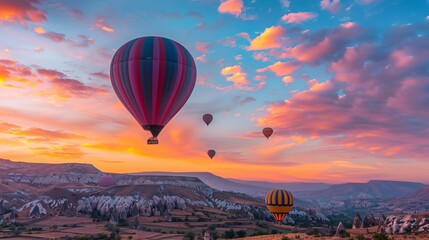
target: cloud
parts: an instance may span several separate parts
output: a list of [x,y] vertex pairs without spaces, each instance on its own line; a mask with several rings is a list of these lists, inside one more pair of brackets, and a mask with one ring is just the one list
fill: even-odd
[[262,52],[256,52],[252,55],[253,59],[258,60],[262,60],[260,61],[265,62],[269,61],[269,58],[266,53]]
[[82,11],[78,9],[72,9],[67,12],[76,20],[81,21],[85,20],[85,17]]
[[15,61],[7,59],[0,59],[0,87],[17,88],[34,87],[41,83],[41,81],[35,78],[30,67],[20,64]]
[[371,4],[376,3],[381,1],[383,0],[358,0],[358,3],[368,5],[366,4]]
[[283,82],[287,85],[288,85],[294,81],[294,80],[293,76],[284,76],[282,79]]
[[341,8],[340,0],[321,0],[320,5],[322,10],[326,10],[333,14],[338,14]]
[[54,32],[51,31],[47,32],[44,27],[39,26],[33,28],[33,31],[39,35],[57,43],[67,43],[75,47],[88,47],[93,44],[94,44],[94,40],[84,35],[79,35],[77,36],[77,40],[71,39],[67,39],[65,34]]
[[186,15],[196,19],[203,19],[203,15],[201,13],[193,11],[189,11],[191,12],[186,13]]
[[206,54],[202,54],[204,55],[201,55],[197,57],[196,56],[196,60],[202,63],[208,63],[208,60],[206,58]]
[[47,79],[50,85],[51,89],[37,94],[35,95],[44,96],[51,96],[55,97],[59,101],[64,101],[72,97],[79,97],[83,98],[93,96],[94,94],[105,93],[107,92],[103,89],[87,85],[75,79],[68,78],[64,73],[54,70],[40,68],[37,69],[37,73]]
[[[427,134],[429,134],[429,111],[427,111],[429,91],[429,78],[427,74],[427,67],[429,63],[429,31],[426,24],[395,26],[383,36],[384,41],[379,45],[367,43],[346,48],[339,58],[328,65],[328,69],[333,78],[325,82],[319,82],[313,79],[309,81],[310,88],[296,93],[284,101],[271,104],[267,111],[266,115],[258,120],[260,127],[265,125],[270,121],[280,134],[308,137],[317,136],[325,143],[353,151],[366,153],[389,157],[406,157],[410,159],[426,159],[429,152]],[[414,37],[420,32],[423,37]]]
[[234,66],[230,66],[226,67],[221,70],[221,75],[225,76],[229,76],[227,77],[227,81],[230,81],[234,83],[234,87],[238,89],[246,89],[249,82],[247,79],[247,73],[243,72],[240,65],[234,65]]
[[42,52],[45,50],[43,48],[39,47],[35,47],[33,50],[36,52]]
[[50,142],[57,141],[61,141],[67,139],[83,139],[86,137],[79,135],[62,131],[57,131],[49,130],[41,128],[31,128],[25,129],[17,125],[5,122],[0,122],[0,130],[3,134],[7,134],[12,135],[19,137],[25,137],[29,140],[40,141]]
[[277,62],[265,68],[255,70],[259,73],[262,73],[268,71],[274,72],[277,76],[283,76],[288,75],[292,73],[299,68],[300,68],[300,65],[296,62]]
[[282,39],[285,33],[286,33],[286,29],[280,26],[271,26],[273,27],[266,28],[262,34],[261,32],[261,34],[251,41],[250,45],[245,49],[250,50],[261,50],[265,49],[278,48],[282,47]]
[[283,7],[288,8],[290,7],[290,0],[280,0],[280,2],[281,2]]
[[235,104],[244,105],[248,103],[256,101],[256,99],[252,97],[245,97],[239,96],[235,96],[233,99],[233,101]]
[[326,29],[309,34],[302,38],[299,44],[293,47],[285,48],[281,51],[274,52],[270,52],[271,55],[281,59],[286,58],[294,59],[300,62],[308,63],[314,65],[327,61],[334,60],[343,54],[347,46],[352,44],[368,42],[373,39],[367,30],[362,28],[353,22],[349,22],[340,25],[336,28]]
[[4,22],[9,23],[20,24],[25,26],[28,23],[40,23],[46,21],[47,17],[46,12],[37,8],[35,5],[41,4],[41,0],[28,0],[24,1],[10,0],[2,0],[0,10],[0,23]]
[[116,30],[107,24],[106,23],[105,19],[101,17],[97,17],[95,20],[94,26],[96,27],[96,28],[109,33],[114,33],[115,31]]
[[223,1],[222,1],[218,8],[219,13],[230,14],[237,16],[237,18],[241,14],[243,6],[243,1],[241,0],[225,0]]
[[110,78],[109,74],[108,74],[101,72],[93,72],[95,73],[90,73],[90,76],[97,78],[106,80],[110,80]]
[[74,158],[79,158],[84,155],[77,144],[73,143],[73,140],[81,140],[86,138],[80,135],[75,134],[62,131],[49,130],[41,128],[24,128],[20,126],[6,122],[0,122],[0,134],[9,135],[18,140],[20,144],[36,155],[49,156],[57,158],[63,158],[67,159]]
[[346,168],[359,169],[376,169],[375,167],[367,165],[361,164],[359,164],[353,163],[349,161],[344,161],[340,160],[342,161],[332,161],[331,163],[335,166]]
[[207,53],[212,44],[208,42],[197,41],[195,44],[195,49],[200,52],[205,53]]
[[316,17],[317,15],[316,13],[308,12],[297,12],[295,13],[290,13],[285,15],[280,19],[283,21],[287,23],[300,23]]

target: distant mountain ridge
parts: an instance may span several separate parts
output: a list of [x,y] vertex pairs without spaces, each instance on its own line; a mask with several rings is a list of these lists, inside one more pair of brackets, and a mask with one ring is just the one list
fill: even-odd
[[[243,193],[253,196],[262,197],[270,190],[274,188],[282,188],[290,190],[297,197],[303,199],[352,199],[356,198],[363,199],[399,197],[414,193],[419,190],[425,185],[421,183],[397,181],[371,180],[366,183],[354,183],[334,184],[303,182],[278,183],[259,181],[250,181],[234,179],[226,179],[208,172],[143,172],[139,173],[119,174],[109,174],[115,177],[118,184],[138,184],[142,181],[154,182],[160,181],[205,188],[198,182],[197,178],[209,187],[223,191],[229,191]],[[50,184],[55,183],[59,184],[71,182],[80,183],[96,183],[99,176],[110,173],[104,173],[91,164],[75,163],[61,163],[57,164],[41,163],[16,162],[9,160],[0,158],[0,176],[16,179],[22,182],[32,182],[44,184]],[[152,176],[152,178],[139,180],[136,175]],[[184,177],[180,178],[169,179],[168,176],[173,177]]]
[[155,175],[178,176],[189,176],[196,177],[211,187],[217,189],[224,191],[230,191],[244,193],[249,195],[263,197],[269,191],[275,188],[281,188],[286,189],[292,192],[297,196],[302,192],[314,191],[326,189],[331,185],[323,183],[309,183],[303,182],[281,183],[276,183],[260,181],[250,181],[234,179],[229,179],[223,178],[208,172],[143,172],[139,173],[133,173],[139,175]]
[[332,199],[353,199],[355,198],[360,199],[389,198],[403,196],[414,193],[424,187],[425,185],[421,183],[411,182],[396,181],[378,180],[371,180],[366,183],[349,183],[339,184],[333,185],[328,188],[324,190],[309,193],[302,196],[305,198]]
[[8,173],[12,172],[16,174],[30,174],[35,175],[58,174],[74,172],[77,173],[94,174],[103,173],[91,164],[79,163],[43,163],[21,162],[17,162],[6,159],[0,158],[0,173]]

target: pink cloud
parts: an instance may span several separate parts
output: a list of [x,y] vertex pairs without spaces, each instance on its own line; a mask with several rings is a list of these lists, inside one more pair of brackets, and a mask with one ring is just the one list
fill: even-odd
[[230,66],[226,67],[221,70],[221,75],[225,76],[229,76],[227,77],[227,81],[230,81],[234,83],[234,87],[238,89],[243,89],[247,88],[246,85],[250,83],[249,82],[247,79],[247,73],[243,72],[240,65],[235,65],[234,66]]
[[283,82],[287,85],[288,85],[294,81],[294,80],[293,76],[284,76],[282,79]]
[[84,35],[79,35],[77,36],[77,40],[71,39],[66,38],[65,34],[49,31],[51,32],[47,32],[44,27],[39,26],[33,28],[33,31],[39,35],[57,43],[67,43],[73,46],[78,47],[87,47],[93,44],[94,40]]
[[200,52],[205,53],[207,53],[209,49],[209,47],[212,45],[208,42],[205,42],[199,41],[195,43],[195,49]]
[[233,102],[240,105],[244,105],[248,103],[256,101],[256,99],[252,97],[244,97],[240,96],[236,96],[233,98]]
[[241,0],[226,0],[222,1],[218,8],[219,13],[230,14],[237,16],[240,16],[243,6],[243,1]]
[[50,85],[51,90],[36,94],[42,96],[53,96],[57,98],[57,100],[62,101],[66,100],[74,96],[83,98],[91,96],[95,94],[102,93],[106,93],[106,90],[99,88],[87,85],[75,79],[68,78],[64,73],[54,70],[44,69],[41,68],[37,69],[37,73],[47,79]]
[[186,14],[186,15],[196,19],[203,19],[203,15],[201,13],[193,11],[191,11]]
[[283,7],[289,8],[290,4],[290,0],[280,0],[281,4],[282,2]]
[[206,58],[206,54],[204,54],[199,56],[195,59],[198,61],[204,63],[208,63],[207,59]]
[[25,25],[28,23],[40,23],[46,21],[47,17],[46,12],[35,7],[35,5],[41,4],[41,0],[29,0],[25,1],[9,0],[2,0],[0,10],[0,22],[15,23]]
[[273,51],[269,54],[281,59],[286,58],[296,59],[298,61],[313,64],[317,64],[327,60],[333,60],[342,54],[350,43],[355,42],[364,42],[371,39],[368,35],[366,30],[352,22],[348,22],[340,25],[339,27],[314,33],[306,36],[301,40],[301,43],[293,47],[286,48],[281,51]]
[[266,62],[270,59],[269,58],[266,53],[262,52],[257,52],[252,55],[253,57],[253,59],[263,61],[261,62]]
[[[429,125],[428,96],[429,78],[427,74],[427,64],[429,60],[429,39],[428,30],[424,25],[396,26],[385,34],[383,45],[363,44],[347,48],[337,60],[329,64],[328,69],[334,76],[329,81],[319,82],[313,79],[308,81],[310,89],[294,93],[288,100],[271,104],[264,117],[258,119],[259,125],[264,127],[269,121],[279,134],[290,135],[297,135],[307,138],[315,137],[331,146],[358,152],[362,152],[391,158],[398,157],[403,157],[426,160],[429,153],[428,144]],[[415,38],[417,32],[422,33],[423,37]]]
[[76,20],[81,21],[85,20],[85,17],[82,11],[78,9],[72,9],[67,12]]
[[290,13],[285,15],[280,19],[283,21],[287,23],[300,23],[316,17],[317,15],[316,13],[308,12],[297,12],[295,13]]
[[241,32],[239,33],[235,36],[242,38],[243,38],[249,41],[250,43],[251,40],[249,34],[245,32]]
[[101,72],[93,72],[95,73],[91,73],[90,76],[97,78],[106,80],[110,80],[110,78],[109,74],[108,74]]
[[320,5],[322,10],[326,10],[333,14],[338,14],[341,8],[340,0],[321,0]]
[[96,27],[96,28],[109,33],[114,33],[115,31],[115,29],[110,26],[106,23],[105,19],[101,17],[97,17],[95,20],[94,26]]
[[250,46],[247,47],[247,50],[259,50],[275,48],[280,48],[282,45],[282,39],[285,33],[286,33],[286,29],[280,26],[271,26],[273,27],[266,28],[262,34],[261,32],[261,34],[251,41]]
[[277,76],[283,76],[288,75],[292,73],[299,68],[300,68],[300,65],[298,63],[294,62],[277,62],[265,68],[255,70],[259,73],[262,73],[268,71],[274,72]]
[[35,79],[33,74],[31,68],[24,65],[20,64],[15,61],[6,59],[0,59],[0,87],[17,88],[24,88],[29,86],[34,87],[41,83],[41,80]]
[[382,1],[380,0],[358,0],[359,3],[364,4],[371,4],[376,3]]

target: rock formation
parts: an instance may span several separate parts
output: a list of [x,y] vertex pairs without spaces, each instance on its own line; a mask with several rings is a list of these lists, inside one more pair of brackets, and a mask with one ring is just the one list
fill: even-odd
[[342,222],[340,222],[337,227],[335,234],[335,236],[339,236],[341,232],[341,231],[345,230],[344,226]]
[[352,225],[352,229],[356,229],[361,227],[362,225],[362,219],[359,213],[356,213],[353,220]]

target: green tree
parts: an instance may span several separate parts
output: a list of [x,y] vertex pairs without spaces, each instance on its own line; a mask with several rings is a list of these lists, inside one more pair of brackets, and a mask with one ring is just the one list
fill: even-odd
[[231,239],[235,237],[235,231],[232,229],[225,231],[223,237],[227,239]]
[[195,234],[191,231],[187,232],[186,232],[183,237],[184,240],[194,240],[195,238]]
[[373,240],[389,240],[389,238],[384,234],[378,233],[374,233],[373,238]]
[[241,238],[239,237],[245,237],[247,234],[248,233],[244,230],[238,230],[240,231],[236,231],[236,232],[237,237]]

